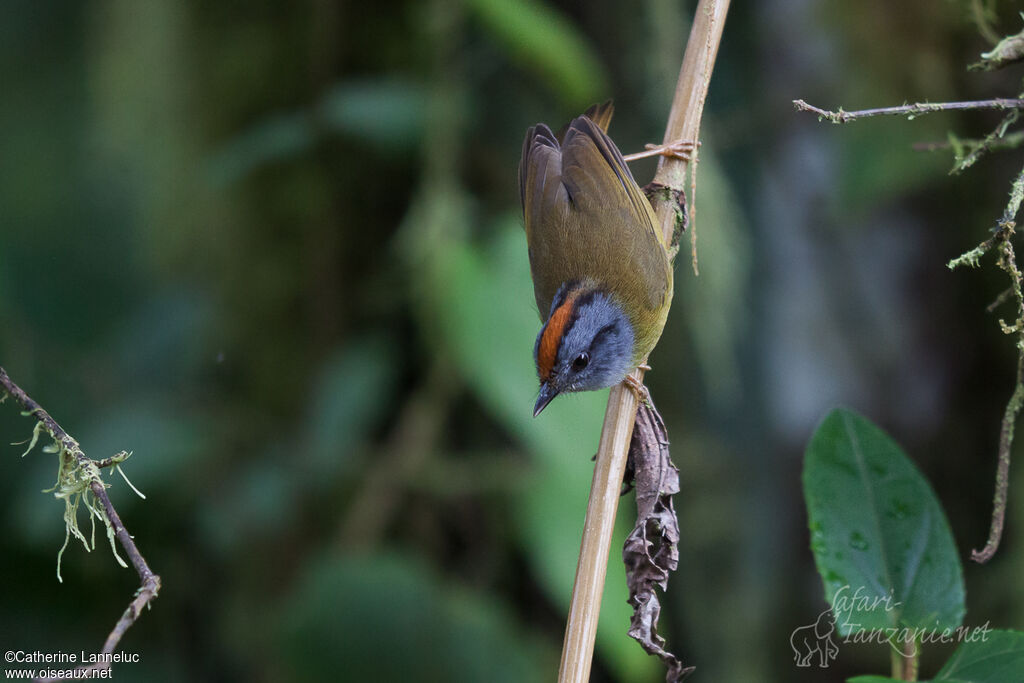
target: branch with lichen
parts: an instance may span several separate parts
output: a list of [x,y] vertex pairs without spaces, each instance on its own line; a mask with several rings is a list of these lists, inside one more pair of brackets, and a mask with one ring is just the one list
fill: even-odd
[[[999,318],[1000,329],[1006,334],[1015,334],[1018,354],[1016,376],[1014,389],[1004,411],[1000,432],[996,481],[989,535],[985,545],[982,550],[972,550],[972,560],[983,564],[993,557],[999,546],[1004,526],[1008,495],[1011,450],[1017,419],[1024,404],[1024,294],[1022,290],[1022,276],[1017,264],[1012,238],[1015,233],[1015,219],[1024,198],[1024,170],[1022,170],[1013,184],[1011,195],[998,228],[991,238],[947,264],[950,269],[965,265],[976,267],[981,257],[994,249],[998,251],[997,266],[1007,274],[1010,279],[1009,291],[1017,303],[1016,318],[1012,325]],[[1008,299],[1005,292],[1000,297],[997,304]]]
[[951,174],[956,174],[974,165],[983,155],[989,151],[1001,140],[1005,140],[1009,126],[1016,122],[1019,117],[1019,110],[1012,110],[1003,118],[993,131],[988,134],[979,144],[973,147],[969,153],[964,154],[964,147],[954,146],[955,160]]
[[931,152],[943,150],[953,150],[955,155],[959,158],[965,157],[964,151],[970,152],[979,147],[987,144],[987,150],[992,151],[1019,148],[1024,142],[1024,130],[1016,130],[990,142],[986,143],[986,139],[974,138],[961,138],[951,133],[946,141],[920,142],[913,143],[912,148],[915,151]]
[[1017,34],[1005,37],[996,44],[990,52],[981,54],[981,61],[969,66],[969,70],[979,70],[990,71],[997,70],[1024,60],[1024,31]]
[[[45,492],[51,492],[65,504],[64,517],[67,535],[57,557],[57,577],[61,581],[60,568],[61,558],[72,536],[81,541],[87,550],[95,549],[95,524],[97,520],[104,525],[113,555],[122,567],[129,566],[117,553],[115,539],[119,543],[138,574],[141,586],[105,641],[102,654],[112,653],[127,630],[158,594],[160,587],[160,577],[151,570],[114,508],[106,491],[108,485],[102,480],[101,469],[109,467],[119,472],[131,488],[141,496],[121,470],[120,464],[131,455],[124,451],[104,460],[93,460],[83,452],[78,442],[65,431],[42,407],[11,380],[4,368],[0,367],[0,401],[9,396],[24,409],[23,415],[33,417],[37,421],[24,456],[34,448],[44,433],[52,439],[52,443],[43,447],[44,452],[57,453],[59,465],[56,485]],[[90,539],[85,537],[78,524],[78,511],[80,504],[88,510],[91,527]],[[109,668],[110,662],[98,662],[81,670]]]
[[[998,253],[996,264],[1010,278],[1010,286],[986,309],[990,312],[1013,297],[1017,304],[1016,319],[1011,325],[999,319],[1000,329],[1006,334],[1015,335],[1018,358],[1014,389],[1004,411],[1000,432],[996,480],[990,531],[986,544],[981,550],[972,550],[972,560],[981,563],[991,560],[998,548],[1004,527],[1008,495],[1010,460],[1016,422],[1024,403],[1024,296],[1012,238],[1015,232],[1016,218],[1024,198],[1024,169],[1014,181],[1003,215],[990,238],[947,263],[951,270],[962,266],[978,267],[982,257],[994,250]],[[1017,98],[998,98],[986,100],[937,103],[917,103],[909,105],[852,111],[829,111],[810,105],[803,100],[793,100],[796,110],[816,113],[820,119],[839,124],[873,116],[902,115],[912,119],[920,115],[937,112],[987,109],[1008,110],[997,126],[982,140],[962,139],[950,133],[946,146],[953,150],[955,158],[951,173],[958,173],[970,167],[985,154],[995,149],[1017,147],[1024,139],[1024,131],[1007,132],[1018,121],[1024,102],[1023,93]],[[995,69],[1024,59],[1024,32],[1001,41],[992,52],[981,55],[984,61],[974,68]],[[981,28],[987,25],[983,8],[975,1],[975,18]],[[926,149],[939,148],[933,144]]]
[[[1024,98],[998,98],[989,100],[936,103],[917,103],[908,105],[851,111],[840,109],[835,111],[825,110],[811,105],[802,100],[794,100],[793,104],[798,111],[806,111],[817,114],[820,120],[827,120],[836,124],[846,123],[863,118],[887,115],[902,115],[911,120],[920,115],[944,111],[983,109],[1009,110],[996,127],[982,140],[962,139],[953,134],[949,134],[949,141],[941,144],[931,143],[922,148],[929,151],[940,148],[951,148],[954,152],[954,165],[950,173],[956,174],[974,165],[985,153],[997,148],[1012,148],[1020,145],[1024,131],[1008,132],[1009,127],[1016,123],[1024,106]],[[921,145],[915,145],[915,149],[922,149]]]
[[918,116],[939,112],[987,109],[1006,110],[1018,110],[1024,108],[1024,99],[1014,98],[997,98],[987,100],[946,102],[936,103],[922,102],[891,107],[846,111],[841,108],[835,111],[823,109],[809,104],[802,99],[794,100],[793,104],[798,111],[807,111],[818,115],[820,120],[826,120],[835,124],[847,123],[863,118],[879,116],[905,116],[912,120]]

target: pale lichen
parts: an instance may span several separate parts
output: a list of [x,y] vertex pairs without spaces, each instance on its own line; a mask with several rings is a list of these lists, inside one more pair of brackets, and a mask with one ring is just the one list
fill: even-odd
[[[57,579],[62,582],[61,567],[62,557],[73,536],[81,542],[86,550],[91,552],[96,546],[95,540],[96,520],[100,521],[106,529],[106,534],[115,560],[126,569],[128,565],[117,552],[114,526],[101,505],[97,504],[92,488],[94,484],[106,488],[110,486],[103,481],[99,464],[83,454],[76,441],[68,436],[63,440],[55,437],[42,422],[37,422],[28,446],[22,457],[28,454],[37,444],[41,434],[46,433],[54,440],[42,448],[43,452],[54,453],[58,456],[58,470],[55,485],[43,492],[54,494],[55,498],[64,502],[65,540],[57,555]],[[132,454],[123,450],[104,463],[111,465],[118,471],[132,490],[141,497],[146,498],[127,478],[119,465]],[[88,539],[79,525],[78,511],[83,504],[88,512],[90,525],[90,534]]]

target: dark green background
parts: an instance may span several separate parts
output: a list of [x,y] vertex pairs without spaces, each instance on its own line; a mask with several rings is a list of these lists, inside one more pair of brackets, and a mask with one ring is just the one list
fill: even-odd
[[[695,2],[461,0],[252,2],[6,0],[0,17],[0,364],[97,458],[132,449],[126,471],[149,498],[140,502],[116,476],[111,497],[164,585],[160,597],[121,643],[142,660],[115,670],[118,680],[287,681],[325,680],[544,681],[554,679],[604,395],[561,398],[536,421],[530,417],[536,386],[530,355],[537,325],[519,216],[516,172],[523,131],[538,120],[557,127],[595,101],[616,98],[613,137],[626,153],[660,139]],[[667,422],[682,480],[680,565],[664,604],[663,629],[673,650],[699,669],[693,681],[839,681],[852,674],[889,671],[885,648],[846,645],[830,669],[796,670],[788,635],[826,607],[811,555],[800,486],[801,454],[816,423],[837,403],[854,407],[892,434],[935,485],[963,558],[987,533],[998,423],[1011,389],[1015,350],[984,308],[1006,285],[994,267],[950,273],[944,263],[987,237],[1021,163],[1019,151],[988,158],[961,177],[949,178],[949,154],[913,152],[911,143],[985,134],[999,115],[966,113],[831,126],[792,110],[793,98],[850,109],[914,101],[1014,96],[1022,73],[968,74],[963,67],[989,48],[970,21],[970,1],[734,2],[705,113],[697,206],[701,277],[679,260],[674,307],[648,382]],[[6,500],[0,518],[0,645],[4,650],[96,651],[138,584],[101,543],[93,554],[70,545],[58,585],[54,560],[63,538],[60,504],[40,491],[54,483],[54,456],[5,445],[0,464]],[[1005,545],[990,567],[966,566],[967,625],[1024,626],[1024,467],[1016,466]],[[657,681],[662,675],[630,639],[616,537],[593,681]],[[22,441],[33,425],[10,404],[0,407],[0,442]],[[996,26],[1004,34],[1020,30],[1015,3],[1002,4]],[[925,651],[922,674],[931,676],[949,653]],[[651,179],[653,161],[633,165],[640,183]]]

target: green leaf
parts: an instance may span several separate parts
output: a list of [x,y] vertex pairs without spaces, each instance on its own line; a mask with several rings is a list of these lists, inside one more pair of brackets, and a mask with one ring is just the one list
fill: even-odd
[[803,475],[804,493],[809,515],[812,548],[839,631],[845,635],[894,627],[938,630],[960,626],[965,612],[962,569],[948,523],[932,488],[895,442],[865,418],[846,410],[835,410],[820,424],[807,449]]
[[932,683],[1019,683],[1024,680],[1024,632],[1005,630],[991,630],[979,627],[970,632],[939,673]]
[[561,14],[543,3],[532,0],[467,0],[467,6],[494,37],[503,44],[512,57],[539,72],[554,92],[561,96],[570,108],[583,108],[601,98],[608,88],[606,73],[594,51],[580,31]]
[[[961,630],[962,642],[934,679],[921,683],[1021,683],[1024,679],[1024,633],[1017,631],[988,629],[987,626]],[[898,679],[881,676],[868,675],[849,678],[846,683],[896,683]]]

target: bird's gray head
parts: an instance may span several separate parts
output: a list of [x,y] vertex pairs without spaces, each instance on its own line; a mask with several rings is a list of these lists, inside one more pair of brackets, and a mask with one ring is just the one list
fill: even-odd
[[595,289],[571,288],[564,284],[553,301],[550,313],[537,338],[534,353],[541,389],[535,408],[534,417],[538,415],[558,393],[603,389],[620,382],[631,369],[634,339],[634,332],[628,318],[619,306],[609,295]]

